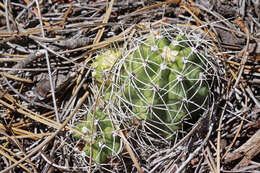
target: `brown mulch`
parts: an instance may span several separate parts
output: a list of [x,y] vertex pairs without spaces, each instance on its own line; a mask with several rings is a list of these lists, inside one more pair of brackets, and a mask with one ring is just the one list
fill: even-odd
[[[215,103],[209,116],[206,121],[202,120],[192,132],[169,149],[156,156],[151,152],[148,161],[136,155],[137,163],[129,155],[127,149],[122,156],[123,160],[116,160],[105,166],[93,167],[95,172],[182,172],[251,172],[260,170],[260,46],[260,2],[254,0],[212,1],[203,0],[191,1],[172,0],[160,1],[144,0],[140,1],[132,0],[117,1],[85,0],[45,0],[41,1],[13,0],[0,1],[0,156],[0,173],[12,170],[16,172],[88,172],[91,166],[85,165],[88,161],[79,160],[72,148],[76,146],[80,148],[80,142],[74,146],[68,144],[77,142],[67,131],[73,131],[72,123],[81,117],[77,112],[90,102],[91,75],[90,68],[91,61],[96,52],[105,47],[122,43],[127,36],[132,34],[133,30],[138,34],[156,26],[161,22],[174,26],[197,27],[207,33],[216,50],[216,61],[221,71],[218,82],[219,87],[214,90]],[[189,145],[189,151],[174,155],[181,145]],[[179,170],[171,164],[177,160]],[[201,140],[200,144],[196,143],[195,139]]]

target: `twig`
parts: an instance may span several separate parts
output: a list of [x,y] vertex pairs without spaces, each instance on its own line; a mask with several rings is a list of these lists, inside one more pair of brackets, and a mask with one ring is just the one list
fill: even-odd
[[70,10],[71,12],[72,7],[72,3],[70,3],[70,5],[68,9],[66,11],[62,20],[60,24],[61,27],[64,27],[64,24],[68,15],[69,15]]
[[9,0],[5,0],[5,13],[7,28],[9,33],[13,32],[11,30],[11,28],[9,18],[9,12],[8,8],[9,10],[8,3],[9,5]]
[[7,72],[12,75],[13,75],[17,74],[19,70],[20,69],[23,68],[31,62],[38,58],[42,57],[45,53],[45,51],[44,50],[40,50],[34,53],[29,54],[27,58],[20,61],[15,65],[11,68],[16,69],[18,69],[18,70],[11,71]]
[[250,87],[248,86],[247,86],[246,90],[249,95],[255,103],[256,104],[258,108],[260,108],[260,104],[259,100],[256,99]]
[[45,38],[45,33],[43,27],[42,17],[40,8],[38,0],[35,0],[37,8],[39,18],[40,24],[41,29],[42,37]]
[[49,78],[49,80],[51,91],[53,102],[55,113],[57,122],[60,123],[60,118],[58,112],[56,101],[55,92],[55,90],[52,78],[51,69],[49,59],[48,53],[49,52],[45,51],[46,63],[47,63]]
[[33,81],[29,79],[25,79],[23,78],[17,77],[8,73],[2,72],[0,72],[0,75],[2,75],[13,80],[15,80],[21,82],[28,83],[32,84],[33,82]]
[[202,149],[202,150],[204,157],[206,160],[209,166],[211,171],[214,173],[216,172],[215,169],[216,171],[216,167],[214,161],[213,163],[213,159],[210,158],[212,158],[209,148],[208,147],[206,148],[207,154],[206,154],[204,149]]
[[224,115],[227,105],[227,103],[225,103],[225,104],[222,111],[220,118],[218,127],[217,132],[218,132],[217,135],[217,148],[216,155],[217,153],[217,158],[215,159],[217,159],[216,163],[217,161],[216,173],[220,173],[220,163],[221,157],[220,157],[221,137],[221,132],[222,122]]

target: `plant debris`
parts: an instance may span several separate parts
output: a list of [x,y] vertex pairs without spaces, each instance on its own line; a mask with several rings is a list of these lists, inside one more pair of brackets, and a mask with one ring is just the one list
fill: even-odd
[[[260,37],[260,1],[249,0],[225,1],[190,0],[184,1],[177,0],[157,1],[144,0],[140,1],[132,0],[123,1],[81,0],[48,0],[38,1],[21,0],[11,1],[6,0],[0,3],[0,156],[0,173],[10,171],[17,172],[71,172],[75,171],[86,172],[227,172],[251,172],[259,170],[259,126],[260,94],[259,90],[260,76],[260,53],[259,49]],[[95,104],[106,106],[105,100],[100,99],[100,93],[97,86],[97,81],[92,77],[94,57],[107,49],[118,47],[132,48],[131,40],[156,30],[163,30],[168,27],[182,28],[183,33],[193,32],[208,42],[213,48],[210,52],[212,62],[217,69],[211,84],[212,90],[209,107],[200,117],[197,121],[186,120],[184,124],[175,138],[162,144],[163,139],[154,137],[142,127],[139,121],[125,117],[129,126],[112,122],[115,126],[115,132],[121,140],[120,153],[116,152],[116,157],[110,157],[102,158],[102,164],[98,163],[82,151],[87,143],[90,147],[88,151],[92,151],[90,143],[97,139],[101,140],[101,136],[86,135],[76,128],[75,124],[84,121],[85,116],[91,113],[95,114]],[[95,116],[91,116],[91,123],[95,123]],[[83,136],[76,139],[74,135]]]

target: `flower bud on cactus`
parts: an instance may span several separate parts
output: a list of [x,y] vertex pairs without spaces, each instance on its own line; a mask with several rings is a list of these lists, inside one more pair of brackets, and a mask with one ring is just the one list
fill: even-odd
[[118,57],[119,57],[120,53],[119,51],[115,49],[116,50],[108,50],[96,56],[95,61],[96,62],[93,62],[92,66],[95,70],[92,74],[93,77],[97,82],[102,83],[104,79],[105,77],[106,79],[106,75]]

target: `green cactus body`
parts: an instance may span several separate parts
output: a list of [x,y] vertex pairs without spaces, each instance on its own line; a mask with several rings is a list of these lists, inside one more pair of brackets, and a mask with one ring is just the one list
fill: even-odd
[[[102,100],[108,103],[112,100],[115,107],[122,106],[121,110],[128,116],[135,118],[144,120],[155,127],[153,130],[163,136],[169,139],[173,139],[172,133],[180,128],[182,119],[193,112],[197,113],[207,98],[208,92],[208,87],[205,80],[201,79],[201,75],[205,68],[205,63],[203,58],[194,53],[188,42],[188,38],[183,35],[178,35],[175,39],[170,41],[163,36],[152,34],[145,39],[141,44],[137,43],[135,48],[122,55],[120,63],[115,66],[116,75],[109,79],[111,81],[105,86]],[[109,156],[113,154],[111,151],[104,149],[101,151],[98,143],[104,143],[110,147],[115,147],[116,152],[119,145],[118,141],[106,131],[113,132],[113,127],[111,122],[102,123],[102,121],[107,115],[98,110],[96,118],[101,123],[94,130],[98,133],[102,131],[101,136],[96,138],[93,147],[93,157],[98,162],[103,162]],[[92,66],[97,71],[92,75],[98,82],[104,80],[100,71],[108,71],[120,54],[118,49],[114,50],[109,50],[97,56]],[[90,147],[86,146],[84,150],[88,153]],[[78,130],[85,124],[78,124]]]
[[125,95],[127,100],[131,100],[132,104],[137,105],[137,106],[133,108],[133,112],[140,118],[148,120],[149,119],[153,119],[154,116],[149,112],[165,112],[165,110],[157,109],[155,105],[165,104],[167,98],[164,93],[168,91],[166,86],[168,82],[167,79],[170,72],[171,71],[167,68],[167,64],[163,64],[164,60],[161,56],[164,47],[168,45],[168,41],[164,38],[159,39],[154,41],[154,38],[151,37],[146,40],[144,44],[139,47],[133,54],[128,57],[126,61],[128,69],[124,71],[133,75],[133,79],[125,88]]
[[[100,137],[95,138],[92,147],[92,154],[93,152],[92,158],[95,162],[100,163],[105,163],[108,158],[114,155],[118,151],[120,147],[120,144],[117,137],[117,140],[112,134],[114,130],[112,127],[106,127],[100,135]],[[88,156],[90,156],[90,147],[88,143],[87,145],[85,145],[84,149],[83,149]]]
[[[164,38],[157,39],[154,37],[150,37],[131,54],[126,59],[126,65],[127,70],[121,70],[123,71],[127,71],[130,77],[132,74],[132,81],[128,83],[124,90],[126,98],[133,105],[133,111],[139,118],[154,122],[158,122],[158,127],[160,123],[170,124],[166,127],[175,130],[179,127],[177,124],[187,113],[186,108],[192,107],[190,102],[194,102],[199,99],[204,100],[207,94],[205,84],[198,86],[199,76],[203,69],[201,67],[197,57],[189,46],[186,37],[182,35],[178,35],[174,41],[175,45],[169,42]],[[193,71],[190,74],[189,71]]]
[[[143,118],[147,120],[151,120],[158,123],[157,128],[162,121],[167,125],[166,129],[170,129],[173,131],[179,128],[180,123],[178,123],[187,113],[187,111],[192,111],[197,108],[192,104],[196,102],[198,106],[205,100],[208,92],[206,82],[204,81],[198,82],[200,79],[200,74],[203,70],[203,63],[193,52],[192,48],[188,46],[187,37],[180,35],[175,38],[175,45],[168,43],[165,38],[157,41],[150,41],[154,39],[149,38],[150,48],[158,46],[160,48],[156,51],[149,54],[151,55],[147,57],[145,55],[139,56],[150,60],[156,65],[152,67],[149,63],[145,68],[152,68],[154,73],[149,73],[153,75],[146,75],[142,72],[140,76],[135,76],[137,80],[141,81],[149,86],[156,86],[152,89],[144,85],[143,88],[137,91],[140,92],[149,100],[148,98],[152,99],[152,103],[151,101],[145,103],[138,100],[138,95],[133,93],[128,93],[129,96],[133,95],[137,101],[132,102],[135,105],[143,105],[132,112],[137,113],[143,112],[139,118]],[[141,44],[135,53],[143,48]],[[133,85],[131,91],[137,92]],[[139,67],[135,68],[143,68],[139,62]],[[147,109],[152,107],[152,112]],[[153,45],[150,43],[155,43],[158,45]],[[165,65],[165,69],[161,67]]]
[[[93,132],[94,137],[94,142],[92,145],[92,158],[95,162],[99,163],[103,163],[110,157],[114,155],[119,150],[120,144],[119,138],[114,135],[113,134],[115,129],[114,128],[111,121],[108,117],[109,116],[99,109],[97,109],[95,115],[95,120]],[[86,121],[78,123],[76,126],[76,128],[87,136],[91,135],[91,130],[92,116],[86,116]],[[88,140],[84,148],[83,147],[83,151],[85,151],[86,155],[90,156],[90,146],[89,144],[90,140]],[[79,135],[74,134],[76,138],[81,138],[81,136]]]

